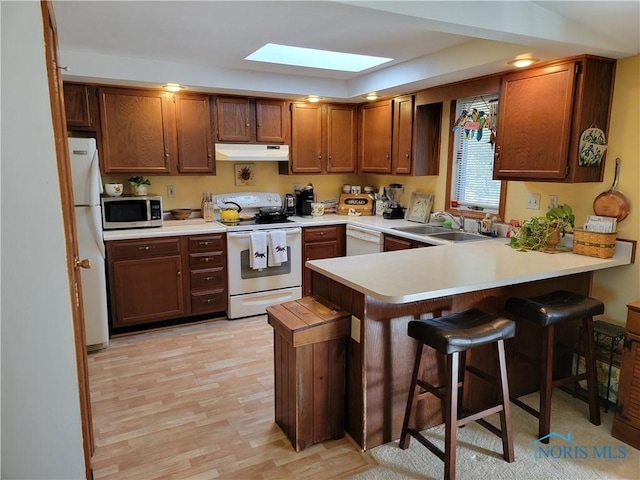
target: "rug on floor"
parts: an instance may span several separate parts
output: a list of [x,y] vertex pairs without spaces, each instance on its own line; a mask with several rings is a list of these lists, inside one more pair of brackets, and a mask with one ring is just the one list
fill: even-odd
[[[637,479],[640,471],[640,452],[611,436],[612,411],[606,414],[602,411],[602,424],[598,427],[588,421],[588,405],[557,389],[553,394],[552,405],[552,436],[548,445],[537,442],[537,420],[511,403],[515,461],[509,464],[503,460],[501,439],[475,422],[459,430],[457,436],[458,445],[457,450],[456,474],[457,479],[520,479],[525,480],[545,479]],[[377,462],[378,467],[348,478],[351,480],[434,479],[444,478],[444,464],[413,437],[407,450],[400,450],[397,440],[367,451]],[[442,449],[444,442],[444,427],[440,425],[424,432],[426,436]],[[537,393],[521,398],[530,405],[537,408],[538,397]],[[499,426],[498,414],[487,418],[495,425]]]

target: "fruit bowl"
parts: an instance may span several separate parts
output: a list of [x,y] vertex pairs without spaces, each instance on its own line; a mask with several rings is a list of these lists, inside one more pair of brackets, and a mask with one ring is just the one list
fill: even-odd
[[192,210],[190,209],[174,209],[170,211],[172,215],[176,220],[184,220],[190,217]]

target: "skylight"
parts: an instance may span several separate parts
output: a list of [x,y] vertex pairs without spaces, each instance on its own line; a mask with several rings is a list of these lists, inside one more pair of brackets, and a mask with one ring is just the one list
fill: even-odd
[[290,46],[274,44],[268,43],[245,58],[247,60],[306,67],[353,72],[359,72],[393,60],[392,58],[377,57],[371,56],[338,52]]

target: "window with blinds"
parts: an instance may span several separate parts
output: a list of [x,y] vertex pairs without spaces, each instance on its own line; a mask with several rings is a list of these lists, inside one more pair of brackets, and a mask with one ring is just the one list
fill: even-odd
[[492,132],[496,131],[498,99],[494,94],[489,96],[478,96],[456,100],[456,123],[454,129],[454,147],[451,198],[451,204],[462,210],[471,210],[492,213],[497,213],[499,208],[501,181],[492,179],[494,152]]

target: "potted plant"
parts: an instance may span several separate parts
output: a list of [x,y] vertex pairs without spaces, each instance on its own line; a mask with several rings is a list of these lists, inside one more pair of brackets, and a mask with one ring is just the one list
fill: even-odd
[[147,188],[150,184],[150,180],[142,176],[134,176],[129,178],[128,177],[128,181],[132,187],[135,195],[147,195]]
[[570,206],[565,204],[553,208],[547,211],[545,215],[532,217],[523,221],[520,227],[514,228],[510,239],[510,247],[521,250],[544,250],[555,249],[560,242],[560,238],[573,229],[575,220],[575,217]]

